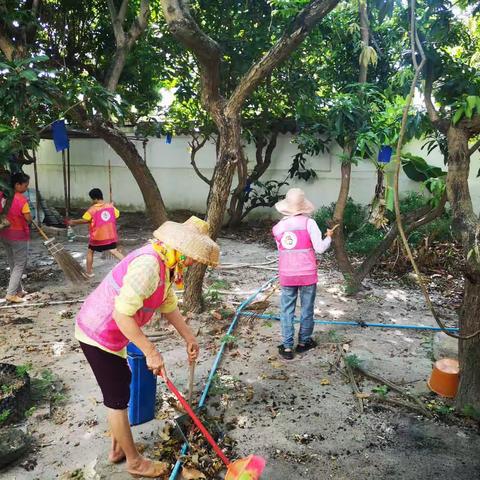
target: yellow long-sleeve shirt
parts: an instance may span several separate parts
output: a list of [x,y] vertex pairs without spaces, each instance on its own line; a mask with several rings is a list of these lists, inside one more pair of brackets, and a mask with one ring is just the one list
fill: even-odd
[[[151,255],[141,255],[132,261],[128,267],[127,271],[123,280],[123,284],[118,294],[115,298],[115,309],[124,315],[133,316],[143,305],[144,300],[148,298],[154,293],[158,286],[160,279],[160,270],[158,260]],[[164,301],[157,311],[161,313],[171,313],[177,308],[178,300],[170,280],[170,271],[166,269]],[[112,351],[99,344],[94,340],[90,338],[76,325],[75,334],[75,338],[83,343],[94,346],[106,351],[120,356],[126,358],[126,347],[119,351]]]

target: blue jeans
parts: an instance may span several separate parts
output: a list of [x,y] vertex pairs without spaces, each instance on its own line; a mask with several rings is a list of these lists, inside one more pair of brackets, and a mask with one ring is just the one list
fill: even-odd
[[299,339],[299,343],[304,344],[310,340],[313,332],[314,324],[313,316],[316,293],[316,284],[303,286],[282,287],[281,296],[281,324],[283,340],[283,344],[286,349],[292,349],[294,344],[294,337],[295,331],[294,326],[296,301],[299,292],[300,294],[301,310]]

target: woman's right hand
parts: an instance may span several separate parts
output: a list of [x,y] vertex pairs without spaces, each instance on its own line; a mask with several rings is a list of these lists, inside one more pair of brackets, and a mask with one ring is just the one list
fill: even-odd
[[152,349],[150,353],[146,357],[147,367],[151,370],[154,375],[161,376],[165,379],[167,378],[164,361],[162,356],[160,352],[156,349]]

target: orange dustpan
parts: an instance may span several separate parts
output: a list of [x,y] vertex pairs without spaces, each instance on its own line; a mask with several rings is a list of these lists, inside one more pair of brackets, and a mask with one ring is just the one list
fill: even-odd
[[227,473],[224,480],[259,480],[266,464],[265,460],[261,457],[253,455],[231,462],[225,455],[208,431],[193,411],[188,403],[171,381],[164,378],[166,384],[168,388],[175,396],[209,443],[219,457],[227,467]]

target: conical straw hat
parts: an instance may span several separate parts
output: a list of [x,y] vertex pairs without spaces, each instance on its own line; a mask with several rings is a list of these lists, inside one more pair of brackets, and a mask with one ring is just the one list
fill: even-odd
[[305,198],[305,194],[302,189],[296,188],[291,188],[287,193],[285,199],[280,201],[275,204],[275,208],[282,214],[286,216],[292,216],[301,214],[310,215],[314,212],[315,208],[311,202]]
[[192,215],[185,223],[180,223],[168,221],[161,225],[154,233],[154,237],[163,242],[171,248],[177,250],[187,257],[190,257],[200,263],[215,267],[219,262],[219,246],[209,237],[209,227],[208,223]]

